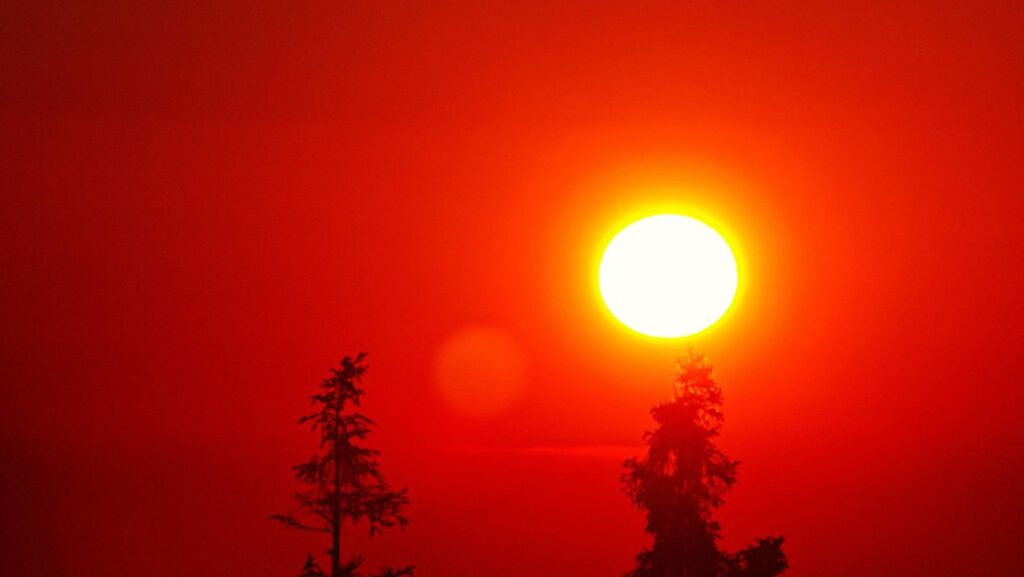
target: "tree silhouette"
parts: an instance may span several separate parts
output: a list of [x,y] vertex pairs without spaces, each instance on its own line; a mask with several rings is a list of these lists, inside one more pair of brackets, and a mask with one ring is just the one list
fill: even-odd
[[646,455],[626,461],[623,479],[627,493],[636,507],[646,513],[647,523],[645,529],[653,538],[653,544],[637,556],[637,565],[626,577],[772,577],[781,573],[788,566],[781,548],[783,538],[767,538],[733,556],[718,549],[720,526],[713,518],[713,511],[722,505],[724,497],[735,481],[738,462],[730,459],[714,444],[723,422],[721,391],[704,356],[691,350],[679,362],[680,370],[676,378],[673,400],[655,406],[651,412],[657,426],[645,435]]
[[770,537],[763,539],[758,539],[756,544],[741,551],[733,557],[728,577],[772,577],[781,573],[788,567],[787,559],[781,548],[783,537]]
[[[306,462],[293,467],[297,478],[309,488],[294,495],[299,506],[292,512],[270,516],[290,528],[330,534],[331,577],[355,577],[362,560],[356,555],[348,563],[342,563],[340,538],[343,524],[347,521],[354,523],[366,522],[371,536],[379,535],[384,529],[396,526],[403,527],[409,523],[401,511],[408,503],[405,489],[393,490],[385,481],[379,470],[378,451],[361,445],[371,431],[374,422],[355,410],[359,406],[364,392],[359,386],[367,367],[365,352],[353,357],[346,356],[321,384],[317,393],[311,397],[315,411],[299,419],[299,424],[308,424],[311,429],[320,433],[320,451]],[[300,577],[314,577],[325,575],[310,554]],[[412,575],[412,566],[399,570],[385,568],[382,576]]]
[[302,571],[298,577],[324,577],[324,573],[320,567],[316,562],[312,554],[308,554]]

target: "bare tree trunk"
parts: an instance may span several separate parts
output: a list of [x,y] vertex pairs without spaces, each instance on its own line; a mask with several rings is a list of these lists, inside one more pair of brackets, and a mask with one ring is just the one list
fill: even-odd
[[335,507],[332,520],[332,548],[331,552],[332,560],[332,577],[342,577],[342,571],[340,561],[340,512],[339,507]]
[[340,405],[335,410],[335,430],[333,435],[334,439],[334,462],[335,466],[334,477],[334,492],[332,502],[332,517],[331,521],[332,541],[332,577],[342,577],[342,572],[340,560],[341,514],[341,495],[340,491],[341,483],[341,447],[340,436],[342,432],[340,422]]

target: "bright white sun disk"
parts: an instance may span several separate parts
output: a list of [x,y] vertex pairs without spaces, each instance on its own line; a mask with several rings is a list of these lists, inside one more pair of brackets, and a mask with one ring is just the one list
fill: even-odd
[[601,295],[612,314],[624,324],[635,331],[654,337],[673,338],[692,335],[712,325],[727,311],[735,296],[738,280],[736,261],[728,244],[714,229],[693,218],[672,214],[663,214],[642,219],[628,226],[616,235],[605,249],[599,269],[599,284]]

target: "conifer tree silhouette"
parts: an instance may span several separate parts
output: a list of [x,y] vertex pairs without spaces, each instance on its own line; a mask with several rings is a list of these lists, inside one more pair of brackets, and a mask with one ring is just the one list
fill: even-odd
[[[311,429],[320,433],[320,453],[314,455],[306,462],[292,467],[299,481],[308,486],[306,490],[296,493],[297,509],[286,514],[272,514],[271,518],[291,528],[331,534],[331,547],[328,551],[331,559],[330,577],[355,577],[362,560],[357,554],[347,563],[342,563],[341,532],[344,522],[366,522],[371,536],[379,535],[384,529],[396,526],[405,527],[408,522],[401,510],[408,504],[407,489],[394,490],[387,484],[379,470],[378,451],[362,445],[375,423],[354,409],[359,407],[364,392],[359,385],[368,367],[365,352],[353,357],[346,356],[321,384],[319,392],[311,397],[315,411],[299,419],[299,424],[308,424]],[[324,574],[310,554],[300,577],[317,577]],[[397,570],[385,567],[383,576],[412,575],[412,566]]]
[[646,453],[642,457],[626,460],[623,480],[627,493],[636,507],[646,513],[647,523],[645,529],[653,538],[653,544],[637,556],[637,566],[625,577],[774,577],[786,569],[787,561],[781,549],[782,537],[759,540],[757,544],[733,556],[718,549],[720,526],[713,518],[713,511],[722,505],[724,497],[735,481],[738,462],[730,459],[714,444],[723,422],[721,390],[703,356],[691,350],[680,361],[673,400],[655,406],[651,412],[657,427],[645,435]]

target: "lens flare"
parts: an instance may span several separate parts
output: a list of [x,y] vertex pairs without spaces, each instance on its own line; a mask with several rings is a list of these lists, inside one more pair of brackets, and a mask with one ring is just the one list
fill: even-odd
[[435,365],[435,378],[443,398],[452,406],[473,416],[484,417],[494,415],[514,404],[521,396],[524,390],[526,363],[525,355],[516,340],[507,332],[496,328],[476,326],[464,328],[447,339],[438,352]]

